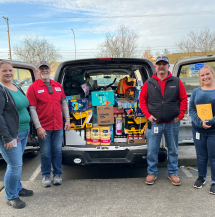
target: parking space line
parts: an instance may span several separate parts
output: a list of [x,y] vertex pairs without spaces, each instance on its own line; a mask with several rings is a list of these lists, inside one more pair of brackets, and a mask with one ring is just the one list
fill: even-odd
[[34,172],[30,178],[29,181],[34,181],[41,171],[41,163]]
[[184,173],[187,177],[193,177],[193,176],[188,170],[184,168],[180,168]]

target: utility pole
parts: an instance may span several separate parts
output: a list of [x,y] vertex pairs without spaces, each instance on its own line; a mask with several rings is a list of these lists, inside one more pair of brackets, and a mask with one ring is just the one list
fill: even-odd
[[8,40],[9,48],[10,61],[11,59],[12,61],[11,49],[10,44],[10,40],[9,27],[9,21],[8,23],[9,19],[5,17],[3,17],[5,20],[7,24]]
[[70,29],[73,31],[74,39],[75,52],[75,60],[76,58],[76,47],[75,38],[75,34],[73,29]]

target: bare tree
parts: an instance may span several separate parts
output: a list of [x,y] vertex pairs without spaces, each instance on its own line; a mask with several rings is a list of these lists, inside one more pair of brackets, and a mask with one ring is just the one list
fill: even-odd
[[118,33],[109,34],[111,33],[106,34],[104,41],[98,45],[98,50],[99,48],[100,52],[97,57],[136,57],[140,54],[137,43],[139,38],[139,34],[134,32],[134,31],[123,25],[122,24],[117,32]]
[[143,53],[142,58],[144,58],[152,61],[153,60],[153,56],[151,51],[151,47],[149,46],[147,46]]
[[37,37],[30,37],[26,36],[26,38],[19,44],[15,46],[14,47],[13,49],[16,56],[21,60],[27,62],[32,63],[36,65],[40,60],[45,60],[49,62],[51,64],[61,58],[61,56],[55,46],[45,38],[41,39],[40,39]]
[[158,52],[158,50],[155,54],[156,57],[161,56],[167,56],[167,57],[172,53],[167,49],[162,50],[164,51]]
[[178,47],[179,51],[180,52],[189,54],[189,56],[192,56],[199,55],[200,52],[203,55],[211,54],[214,53],[215,49],[215,32],[211,32],[210,29],[206,28],[206,29],[199,31],[201,32],[195,31],[190,31],[187,35],[187,37],[181,39],[181,41],[176,42],[176,46]]

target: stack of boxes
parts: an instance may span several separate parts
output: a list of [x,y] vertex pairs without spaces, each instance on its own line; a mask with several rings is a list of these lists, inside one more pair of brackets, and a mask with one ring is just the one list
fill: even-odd
[[84,140],[86,145],[109,145],[113,142],[117,142],[132,144],[145,144],[144,135],[147,124],[147,121],[142,112],[139,106],[139,100],[138,100],[141,88],[135,87],[130,91],[135,91],[134,98],[117,98],[113,90],[101,91],[92,91],[88,96],[88,98],[81,99],[76,96],[67,96],[68,104],[71,116],[71,129],[77,131],[75,132],[80,132],[80,136],[81,136],[83,140],[83,130],[84,132]]

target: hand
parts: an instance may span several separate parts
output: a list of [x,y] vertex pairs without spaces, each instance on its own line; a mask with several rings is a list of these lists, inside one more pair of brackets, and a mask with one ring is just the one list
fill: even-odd
[[210,121],[207,121],[203,120],[202,127],[205,129],[207,129],[211,127],[211,125],[209,126],[205,124],[208,122]]
[[157,120],[152,114],[148,119],[150,122],[153,122]]
[[71,121],[67,121],[65,122],[65,126],[64,130],[65,130],[69,131],[71,127],[70,122]]
[[8,150],[12,149],[14,144],[12,140],[11,142],[7,143],[4,145],[7,150]]
[[174,122],[177,123],[181,120],[177,117],[175,119],[174,117]]
[[46,138],[46,134],[47,136],[45,129],[41,128],[43,127],[38,127],[40,128],[37,128],[37,133],[38,137],[45,140]]

